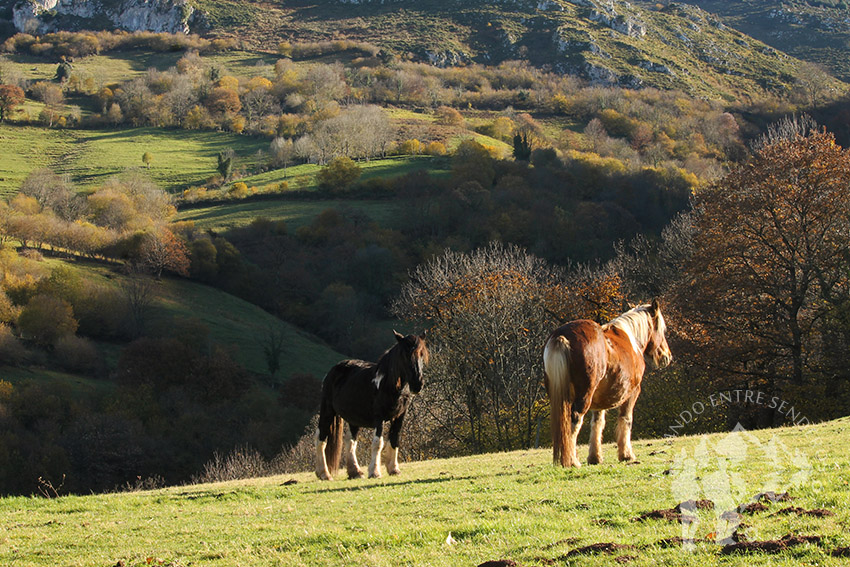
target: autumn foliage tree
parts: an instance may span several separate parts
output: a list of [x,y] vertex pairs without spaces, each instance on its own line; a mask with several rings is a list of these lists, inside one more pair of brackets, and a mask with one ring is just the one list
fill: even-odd
[[846,375],[846,356],[850,328],[847,309],[850,304],[850,152],[836,144],[833,135],[819,129],[809,120],[789,120],[773,128],[748,162],[696,194],[691,256],[684,264],[684,273],[673,295],[683,316],[682,329],[697,360],[715,376],[730,377],[735,384],[774,390],[813,383],[816,376]]
[[23,103],[25,99],[25,93],[21,88],[15,85],[10,85],[2,84],[0,87],[0,122],[5,121],[9,114],[13,111],[15,107]]

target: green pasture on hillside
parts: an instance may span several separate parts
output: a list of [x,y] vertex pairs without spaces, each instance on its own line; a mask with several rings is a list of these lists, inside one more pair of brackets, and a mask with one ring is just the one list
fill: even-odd
[[210,337],[215,343],[234,346],[237,360],[249,370],[259,374],[269,374],[262,346],[271,332],[284,333],[284,348],[278,377],[287,377],[293,373],[310,373],[321,379],[329,368],[346,357],[336,352],[317,338],[271,315],[254,305],[214,288],[181,279],[168,279],[158,283],[156,293],[157,299],[152,315],[151,328],[162,328],[167,335],[175,320],[198,320],[209,329]]
[[[131,80],[153,69],[163,71],[175,66],[178,60],[186,54],[182,51],[160,52],[134,50],[132,51],[119,51],[74,58],[72,71],[84,81],[91,79],[96,89]],[[228,51],[203,56],[203,60],[211,66],[218,67],[222,75],[231,75],[248,78],[256,76],[263,76],[270,79],[274,77],[274,65],[280,57],[273,54],[244,51]],[[57,61],[50,57],[37,57],[25,54],[4,54],[4,72],[13,77],[21,77],[33,82],[54,80],[58,66]]]
[[[284,346],[278,378],[285,378],[294,373],[311,373],[321,378],[332,365],[346,357],[332,349],[319,339],[243,300],[215,288],[186,279],[165,277],[160,282],[152,281],[151,304],[145,323],[145,332],[151,336],[173,336],[179,325],[188,322],[199,322],[208,330],[210,343],[233,347],[235,359],[249,371],[262,375],[269,373],[262,345],[271,332],[283,333]],[[102,382],[33,367],[32,369],[0,369],[0,378],[15,382],[32,378],[51,383],[67,383],[72,389],[102,387]],[[46,261],[53,267],[70,266],[83,279],[99,285],[118,288],[125,277],[109,266],[82,261],[71,263],[54,259]],[[96,343],[109,369],[115,367],[122,345],[110,343]]]
[[389,227],[397,226],[396,214],[399,207],[391,201],[380,200],[268,200],[210,206],[181,210],[175,220],[193,221],[199,229],[220,232],[248,225],[256,219],[261,217],[276,221],[284,220],[290,232],[313,221],[316,216],[327,209],[335,209],[342,212],[353,211],[365,215],[382,226]]
[[[152,128],[106,129],[80,130],[39,128],[30,126],[0,125],[0,141],[4,147],[0,158],[0,195],[14,195],[27,175],[39,168],[49,168],[57,173],[69,175],[74,183],[82,189],[91,189],[128,170],[141,172],[167,191],[174,192],[193,186],[202,186],[217,173],[217,156],[222,150],[232,149],[236,155],[234,172],[250,172],[256,168],[257,152],[269,150],[269,139],[218,132]],[[378,177],[394,177],[424,169],[436,176],[449,175],[449,158],[426,156],[395,156],[360,163],[362,180]],[[316,188],[316,174],[321,168],[313,164],[301,164],[258,174],[250,174],[234,180],[262,189],[287,181],[291,190],[311,190]],[[153,158],[149,168],[143,165],[142,156],[149,152]]]
[[[449,158],[423,155],[417,156],[394,156],[366,161],[358,161],[357,164],[361,171],[360,182],[375,178],[393,178],[421,170],[427,171],[436,178],[444,177],[450,174],[450,165]],[[289,190],[315,190],[318,186],[316,175],[323,167],[315,164],[298,164],[287,167],[285,172],[282,168],[234,179],[234,182],[243,182],[250,187],[254,186],[260,189],[278,185],[282,182],[287,182]]]
[[[562,565],[709,566],[750,567],[754,565],[845,565],[847,560],[831,555],[836,549],[850,545],[847,526],[850,521],[850,458],[846,450],[850,418],[819,425],[730,434],[641,441],[634,445],[640,462],[627,465],[616,462],[612,443],[604,446],[604,464],[567,470],[551,466],[548,448],[403,464],[401,477],[320,482],[310,473],[206,485],[184,486],[146,492],[64,497],[53,499],[14,497],[0,499],[0,564],[16,567],[207,566],[346,566],[396,567],[400,565],[445,567],[474,566],[489,560],[510,559],[524,566]],[[764,489],[787,489],[793,501],[766,503],[766,510],[744,514],[740,531],[751,540],[778,540],[785,535],[820,536],[820,541],[805,543],[774,553],[759,551],[722,555],[720,547],[710,541],[723,505],[744,504]],[[661,519],[635,519],[654,510],[670,509],[682,500],[681,463],[698,462],[695,487],[702,486],[718,505],[716,510],[699,510],[687,533],[679,522]],[[613,553],[577,551],[594,544],[624,545]],[[736,481],[724,491],[737,497],[730,503],[722,500],[723,486],[709,483],[724,478]],[[696,538],[695,548],[687,549],[674,539],[683,535]],[[816,518],[799,511],[823,509],[828,515]],[[778,463],[800,465],[777,470]],[[799,510],[778,513],[791,505]],[[731,444],[738,451],[722,451]]]
[[[149,128],[86,130],[49,129],[25,126],[0,125],[0,139],[3,149],[0,159],[0,194],[10,195],[16,192],[27,175],[36,169],[46,167],[60,174],[67,174],[80,189],[92,189],[113,176],[132,170],[141,171],[166,190],[172,192],[190,186],[201,185],[216,173],[217,155],[221,150],[232,149],[236,155],[236,167],[243,165],[253,168],[257,151],[268,149],[268,140],[226,133]],[[147,151],[153,158],[149,169],[143,166],[142,157]]]

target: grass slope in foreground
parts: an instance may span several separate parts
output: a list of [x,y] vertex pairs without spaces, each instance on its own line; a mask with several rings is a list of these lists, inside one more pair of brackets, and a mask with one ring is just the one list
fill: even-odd
[[[676,545],[664,547],[660,540],[683,535],[680,524],[664,520],[633,521],[635,517],[655,509],[670,508],[680,501],[675,495],[676,473],[667,474],[680,454],[694,457],[703,445],[716,457],[718,447],[729,446],[727,434],[636,442],[639,464],[616,464],[613,445],[605,445],[606,463],[570,471],[551,466],[550,451],[545,449],[403,464],[403,476],[373,480],[319,482],[309,473],[295,475],[298,484],[284,486],[288,476],[133,493],[45,499],[16,497],[0,500],[0,564],[18,567],[67,565],[82,566],[207,565],[211,566],[334,565],[421,565],[444,566],[477,565],[486,560],[509,558],[523,565],[612,565],[616,557],[631,556],[630,565],[842,565],[847,560],[830,556],[834,549],[848,544],[850,458],[845,450],[850,418],[814,426],[745,432],[749,450],[735,471],[744,501],[770,485],[778,448],[805,456],[811,467],[791,493],[794,501],[772,503],[768,510],[744,516],[746,536],[758,540],[777,539],[786,534],[819,535],[822,543],[797,545],[775,555],[762,552],[721,556],[719,546],[699,542],[691,553]],[[635,546],[612,555],[592,554],[565,557],[569,551],[603,541]],[[790,505],[806,509],[825,508],[835,515],[820,518],[775,512]],[[702,510],[694,536],[703,538],[715,529],[714,512]],[[710,458],[712,468],[698,471],[703,482],[718,477],[720,458]],[[780,474],[778,488],[788,479]]]

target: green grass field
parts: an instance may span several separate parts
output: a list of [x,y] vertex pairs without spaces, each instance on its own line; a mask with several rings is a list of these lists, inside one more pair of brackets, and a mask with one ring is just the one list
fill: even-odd
[[[640,463],[626,465],[614,462],[614,446],[605,445],[606,463],[572,471],[551,466],[549,450],[544,449],[402,464],[401,477],[320,482],[310,473],[208,485],[185,486],[147,492],[40,499],[19,497],[0,499],[0,564],[16,567],[49,566],[252,566],[473,566],[488,560],[511,559],[524,566],[553,565],[697,565],[749,566],[756,565],[846,565],[846,559],[830,556],[834,549],[850,544],[847,525],[850,520],[849,458],[846,449],[850,418],[814,426],[745,432],[750,452],[720,455],[730,439],[724,434],[636,442],[635,447]],[[681,501],[682,489],[677,487],[676,463],[680,454],[699,459],[701,446],[714,456],[700,478],[705,486],[710,479],[731,471],[738,504],[766,489],[785,489],[793,471],[776,472],[777,448],[792,452],[811,465],[789,490],[793,501],[768,503],[768,510],[744,515],[743,533],[752,540],[772,540],[790,534],[821,537],[820,543],[806,543],[772,554],[761,551],[721,556],[719,545],[701,540],[712,534],[719,509],[698,511],[699,524],[688,524],[698,542],[692,551],[664,540],[683,536],[680,523],[661,519],[634,521],[638,516],[657,509],[668,509]],[[600,542],[626,545],[615,553],[568,553]],[[776,513],[787,506],[828,510],[828,517]]]
[[235,347],[237,360],[249,370],[261,374],[268,374],[262,345],[271,330],[283,332],[284,348],[279,375],[285,377],[295,372],[303,373],[310,372],[321,379],[332,365],[346,357],[334,351],[318,339],[271,315],[254,305],[211,287],[180,279],[171,279],[162,281],[156,288],[156,301],[152,315],[151,326],[167,329],[175,318],[200,320],[209,330],[211,338],[214,342]]
[[[287,377],[293,373],[311,373],[321,378],[332,365],[345,357],[315,337],[245,301],[215,288],[180,278],[164,278],[159,282],[153,282],[152,300],[145,327],[152,336],[172,336],[176,321],[197,320],[208,329],[210,342],[235,347],[235,359],[249,371],[262,375],[269,373],[262,345],[271,330],[282,333],[285,345],[278,376]],[[16,382],[33,379],[49,383],[64,383],[82,391],[93,388],[112,387],[111,383],[38,368],[25,369],[0,367],[0,379]],[[123,277],[107,266],[85,262],[68,263],[48,258],[47,263],[52,266],[71,266],[81,278],[96,284],[117,288]],[[122,346],[113,343],[98,343],[98,350],[109,368],[115,367]]]
[[[176,191],[191,185],[200,185],[216,173],[216,157],[220,151],[230,148],[236,152],[237,164],[253,167],[256,151],[268,149],[268,140],[224,133],[146,128],[111,130],[67,130],[5,125],[0,125],[0,139],[3,145],[3,153],[0,157],[0,195],[8,195],[16,192],[27,175],[38,168],[47,167],[60,174],[68,174],[77,186],[83,189],[94,188],[111,177],[129,170],[141,170],[167,191]],[[142,154],[149,152],[153,158],[150,168],[145,168],[142,162]]]
[[[0,124],[0,137],[4,150],[0,158],[0,195],[14,195],[28,174],[37,169],[47,167],[60,174],[67,174],[79,188],[88,189],[98,186],[111,177],[129,170],[141,171],[167,191],[175,192],[190,186],[200,186],[216,174],[217,156],[221,150],[233,149],[236,155],[236,170],[243,167],[250,171],[256,166],[257,152],[268,150],[269,140],[218,132],[143,128],[88,130],[65,130]],[[436,176],[448,175],[449,158],[425,156],[397,156],[384,159],[361,162],[362,180],[378,177],[395,177],[424,168]],[[237,180],[260,189],[286,181],[292,190],[312,190],[316,188],[316,175],[321,167],[313,164],[302,164],[287,168],[286,173],[281,169],[243,177]],[[142,157],[147,151],[153,158],[149,168],[142,163]]]
[[177,220],[194,222],[196,226],[204,230],[219,232],[248,225],[260,216],[276,221],[281,220],[286,222],[288,230],[292,231],[311,222],[319,213],[331,208],[342,211],[351,210],[364,214],[384,227],[393,227],[396,219],[397,206],[391,201],[345,200],[307,200],[301,201],[282,200],[278,201],[258,201],[187,209],[178,213]]
[[[426,170],[435,177],[443,177],[448,175],[450,171],[450,165],[449,158],[423,155],[417,156],[391,156],[387,158],[356,162],[361,170],[360,181],[383,177],[396,177],[408,174],[418,170]],[[276,169],[258,174],[245,176],[237,180],[260,189],[275,185],[285,181],[288,185],[290,190],[304,190],[308,191],[317,189],[316,175],[322,167],[315,164],[299,164],[282,169]]]

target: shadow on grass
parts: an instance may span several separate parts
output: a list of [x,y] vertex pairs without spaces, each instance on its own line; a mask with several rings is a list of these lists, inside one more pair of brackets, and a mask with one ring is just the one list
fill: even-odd
[[375,483],[373,479],[365,479],[361,482],[356,482],[361,479],[352,479],[351,486],[327,488],[318,488],[312,491],[315,493],[332,493],[353,492],[376,488],[380,488],[424,485],[463,480],[471,480],[477,477],[469,476],[445,476],[447,477],[435,478],[417,479],[405,481],[389,483]]

